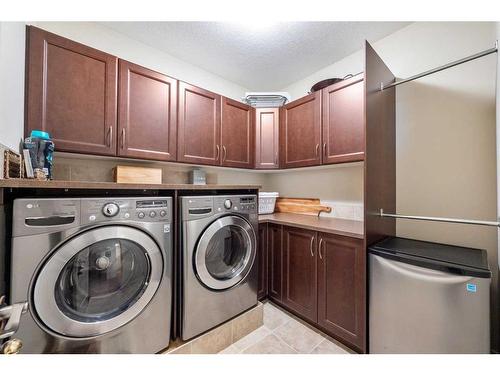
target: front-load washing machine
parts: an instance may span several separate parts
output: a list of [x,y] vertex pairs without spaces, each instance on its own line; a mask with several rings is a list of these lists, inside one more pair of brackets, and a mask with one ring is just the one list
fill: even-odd
[[13,304],[27,302],[29,311],[22,315],[18,330],[14,336],[23,342],[21,353],[155,353],[169,346],[172,297],[172,240],[171,235],[172,197],[155,197],[125,198],[111,198],[15,199],[13,209],[13,218],[10,299]]
[[186,196],[180,198],[182,254],[181,309],[181,338],[187,340],[204,332],[232,318],[257,304],[257,295],[256,234],[258,230],[257,197],[253,195],[231,195],[215,196]]

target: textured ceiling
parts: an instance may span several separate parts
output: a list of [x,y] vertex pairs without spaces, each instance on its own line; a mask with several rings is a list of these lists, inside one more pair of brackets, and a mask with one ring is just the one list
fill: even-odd
[[193,64],[253,91],[278,90],[323,68],[362,48],[365,39],[373,42],[407,25],[403,22],[307,22],[261,23],[257,22],[247,23],[207,22],[103,22],[104,25],[143,43],[164,51],[180,59]]

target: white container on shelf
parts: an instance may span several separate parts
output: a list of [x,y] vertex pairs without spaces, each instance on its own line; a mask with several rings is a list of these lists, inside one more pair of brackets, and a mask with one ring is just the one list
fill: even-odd
[[259,192],[259,206],[258,213],[261,214],[272,214],[274,211],[276,200],[280,193],[276,192]]

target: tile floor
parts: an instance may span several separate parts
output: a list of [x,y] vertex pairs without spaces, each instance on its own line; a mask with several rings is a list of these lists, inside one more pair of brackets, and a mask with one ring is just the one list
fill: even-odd
[[221,354],[348,354],[353,352],[348,349],[335,342],[298,319],[290,315],[271,303],[267,302],[263,306],[264,312],[263,317],[264,325],[237,341],[225,349],[219,352]]

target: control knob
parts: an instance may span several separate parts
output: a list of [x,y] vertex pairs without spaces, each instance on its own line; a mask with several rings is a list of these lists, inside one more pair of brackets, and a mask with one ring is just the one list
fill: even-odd
[[224,202],[224,206],[226,209],[230,209],[232,206],[232,201],[230,199],[226,199]]
[[107,217],[113,217],[117,215],[119,211],[119,206],[115,203],[108,203],[104,205],[102,210],[103,214]]

